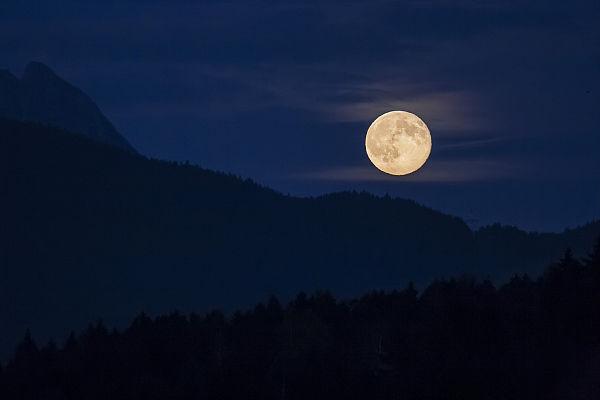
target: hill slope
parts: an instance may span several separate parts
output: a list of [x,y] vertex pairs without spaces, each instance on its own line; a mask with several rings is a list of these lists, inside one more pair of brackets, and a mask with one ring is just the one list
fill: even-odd
[[96,104],[84,93],[58,76],[46,65],[36,62],[31,62],[26,66],[23,76],[19,79],[6,70],[0,70],[0,117],[40,123],[58,127],[82,134],[96,141],[113,145],[131,152],[136,152],[124,137],[120,135],[112,124],[102,113]]
[[465,272],[501,278],[516,270],[538,273],[549,261],[556,259],[566,245],[587,250],[600,229],[597,223],[583,230],[557,235],[537,235],[495,226],[474,234],[460,219],[437,212],[407,200],[380,198],[364,193],[341,193],[306,199],[284,196],[247,180],[194,167],[153,160],[53,128],[0,119],[0,277],[0,325],[7,328],[0,350],[9,348],[28,326],[36,332],[61,335],[65,326],[76,327],[100,317],[112,323],[126,320],[141,310],[160,312],[177,308],[184,311],[245,305],[272,293],[284,297],[301,290],[328,289],[344,297],[372,289],[404,286],[410,279],[422,284],[433,278]]

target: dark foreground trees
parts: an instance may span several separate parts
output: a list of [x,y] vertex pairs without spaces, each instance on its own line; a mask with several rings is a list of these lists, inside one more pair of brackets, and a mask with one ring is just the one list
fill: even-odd
[[518,275],[497,289],[491,282],[465,278],[435,281],[419,295],[412,285],[401,291],[372,293],[352,301],[339,301],[327,293],[301,294],[284,307],[274,297],[250,311],[236,313],[228,317],[216,311],[203,316],[172,314],[154,318],[141,314],[122,332],[110,331],[100,322],[78,335],[71,335],[61,347],[51,343],[39,348],[28,333],[10,361],[0,372],[0,399],[418,399],[600,399],[600,241],[588,259],[576,260],[569,251],[538,280]]

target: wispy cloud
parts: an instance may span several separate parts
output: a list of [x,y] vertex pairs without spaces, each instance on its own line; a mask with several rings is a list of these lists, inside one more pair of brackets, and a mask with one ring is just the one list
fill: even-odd
[[333,104],[323,105],[321,111],[329,115],[334,119],[340,121],[370,121],[387,111],[396,110],[406,110],[417,114],[423,118],[431,129],[443,132],[466,132],[479,129],[483,126],[483,122],[477,112],[475,94],[457,91],[442,91],[426,92],[408,95],[403,95],[399,90],[396,95],[374,96],[368,100],[354,102],[350,101]]
[[507,162],[476,160],[451,160],[433,162],[412,174],[404,176],[393,176],[382,172],[371,166],[340,166],[296,174],[292,176],[297,179],[303,179],[338,182],[388,182],[392,184],[397,184],[415,182],[437,182],[442,183],[487,181],[495,179],[502,179],[514,176],[516,165]]
[[475,139],[465,139],[467,140],[454,139],[452,143],[448,143],[442,144],[436,147],[438,151],[449,151],[467,149],[484,147],[509,140],[509,138],[505,137],[485,137],[487,138]]
[[418,81],[397,78],[385,68],[372,67],[366,74],[336,65],[328,66],[292,66],[283,73],[280,68],[268,65],[262,65],[249,68],[227,68],[203,66],[198,69],[205,75],[213,78],[239,82],[239,84],[252,85],[253,90],[264,93],[260,101],[247,106],[256,107],[283,106],[313,112],[323,120],[338,122],[370,122],[380,115],[391,110],[404,110],[419,114],[436,134],[450,136],[472,135],[473,131],[480,130],[486,123],[483,109],[485,105],[484,99],[474,92],[443,87],[437,82]]

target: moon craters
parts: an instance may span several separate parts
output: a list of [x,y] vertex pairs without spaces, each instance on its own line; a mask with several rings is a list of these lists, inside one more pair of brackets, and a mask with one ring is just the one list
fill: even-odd
[[377,118],[368,129],[365,144],[368,157],[375,166],[382,171],[394,175],[405,175],[416,171],[426,162],[431,150],[431,135],[425,123],[418,117],[412,113],[401,111],[393,111],[384,114]]

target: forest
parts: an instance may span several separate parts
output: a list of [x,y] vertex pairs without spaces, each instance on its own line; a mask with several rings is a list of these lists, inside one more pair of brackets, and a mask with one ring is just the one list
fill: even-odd
[[0,398],[7,399],[425,399],[600,399],[600,237],[589,255],[579,260],[569,249],[538,278],[517,274],[501,285],[467,276],[435,280],[419,292],[412,283],[401,290],[374,291],[354,299],[337,299],[328,292],[300,293],[286,305],[273,296],[251,309],[230,313],[214,311],[201,315],[174,312],[156,317],[140,313],[125,330],[115,330],[98,320],[80,333],[71,333],[65,341],[37,344],[29,331],[0,371]]
[[393,290],[413,281],[420,289],[435,279],[467,274],[501,284],[518,272],[538,277],[546,267],[570,247],[577,258],[586,255],[600,232],[600,221],[554,233],[536,233],[499,225],[472,229],[462,220],[405,199],[360,192],[342,192],[313,197],[298,197],[282,194],[243,178],[184,163],[155,160],[91,140],[85,136],[42,125],[0,119],[0,328],[0,360],[5,360],[28,327],[40,338],[63,337],[71,328],[78,331],[100,316],[107,325],[125,327],[141,309],[155,316],[177,309],[183,313],[218,308],[228,312],[255,304],[271,293],[286,302],[301,291],[327,290],[342,298],[354,298],[372,290]]

